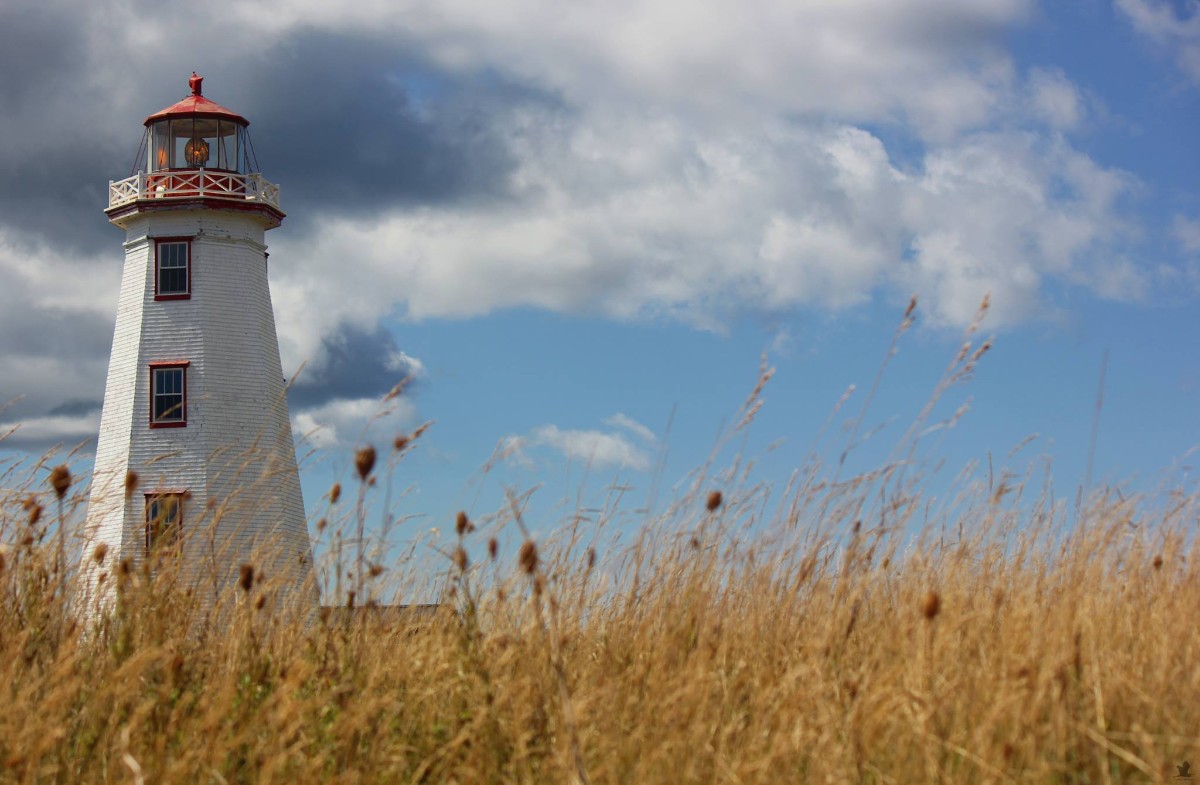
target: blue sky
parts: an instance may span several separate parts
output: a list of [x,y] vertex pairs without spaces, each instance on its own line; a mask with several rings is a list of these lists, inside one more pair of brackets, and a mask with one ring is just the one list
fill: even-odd
[[[482,516],[500,505],[503,487],[535,488],[540,525],[552,527],[558,500],[594,499],[616,478],[644,497],[657,482],[662,499],[703,460],[756,381],[762,353],[776,371],[742,449],[759,461],[757,479],[779,485],[802,462],[846,387],[857,387],[817,450],[835,461],[912,293],[920,305],[861,427],[874,436],[853,454],[859,470],[886,460],[954,355],[983,295],[992,309],[975,339],[995,338],[970,382],[951,389],[932,419],[944,419],[969,399],[970,411],[927,441],[927,470],[942,459],[948,478],[972,460],[1024,467],[1048,455],[1061,496],[1072,496],[1085,475],[1103,355],[1109,359],[1095,455],[1095,480],[1151,491],[1166,477],[1190,484],[1189,453],[1199,442],[1200,155],[1200,5],[1194,0],[812,0],[808,2],[387,2],[338,7],[312,2],[213,4],[201,20],[183,3],[7,3],[0,11],[4,151],[0,151],[0,394],[12,402],[0,418],[19,429],[4,443],[14,457],[92,440],[98,421],[121,263],[120,236],[102,216],[105,183],[128,175],[145,116],[181,98],[192,69],[206,76],[205,94],[248,117],[263,175],[282,184],[286,224],[269,235],[273,292],[286,373],[306,363],[290,401],[302,451],[306,501],[311,509],[365,438],[380,445],[428,420],[437,421],[394,475],[410,491],[396,511],[442,527],[460,507]],[[367,426],[382,394],[408,372],[416,378],[389,414]],[[1010,459],[1006,453],[1031,434],[1038,437]]]

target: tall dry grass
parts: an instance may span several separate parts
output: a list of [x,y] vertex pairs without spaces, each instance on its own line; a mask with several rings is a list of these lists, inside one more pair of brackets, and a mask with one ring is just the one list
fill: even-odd
[[[1097,488],[1076,517],[1037,477],[1004,476],[980,483],[953,504],[932,510],[908,459],[929,408],[883,468],[853,477],[814,464],[772,497],[739,460],[720,472],[707,463],[664,512],[645,518],[635,542],[611,546],[618,507],[576,512],[548,539],[531,537],[518,494],[487,520],[447,516],[457,536],[445,552],[441,614],[419,619],[325,611],[306,621],[276,614],[260,599],[271,587],[245,571],[230,589],[227,614],[203,625],[162,564],[107,564],[121,591],[117,612],[102,624],[88,625],[72,613],[72,576],[56,526],[79,518],[80,484],[40,468],[31,484],[6,498],[0,518],[0,665],[5,671],[0,727],[0,780],[14,782],[437,782],[738,783],[823,782],[1116,783],[1169,781],[1184,760],[1200,761],[1200,575],[1192,552],[1200,500],[1194,490],[1138,499]],[[379,579],[357,536],[380,464],[361,458],[361,497],[332,500],[323,538],[340,531],[342,596],[368,597]],[[950,366],[936,394],[969,375],[981,352],[967,346]],[[752,420],[770,372],[766,368],[733,431]],[[416,443],[405,436],[394,443],[399,455]]]

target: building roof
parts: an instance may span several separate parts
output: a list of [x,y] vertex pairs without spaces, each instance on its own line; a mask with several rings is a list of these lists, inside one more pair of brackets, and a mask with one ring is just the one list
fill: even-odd
[[220,118],[234,121],[244,126],[248,126],[248,120],[234,112],[202,96],[202,77],[193,72],[189,80],[189,85],[192,91],[191,95],[167,108],[153,114],[146,118],[144,125],[149,125],[153,122],[174,116],[211,117]]

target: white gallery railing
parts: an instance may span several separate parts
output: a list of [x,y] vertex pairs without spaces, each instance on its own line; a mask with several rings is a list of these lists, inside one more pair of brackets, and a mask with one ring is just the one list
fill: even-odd
[[240,199],[264,203],[279,209],[280,187],[268,181],[259,174],[243,174],[227,172],[213,172],[205,170],[187,170],[183,171],[164,171],[147,174],[142,172],[119,181],[110,181],[108,207],[112,208],[142,199],[166,199],[208,197],[231,199]]

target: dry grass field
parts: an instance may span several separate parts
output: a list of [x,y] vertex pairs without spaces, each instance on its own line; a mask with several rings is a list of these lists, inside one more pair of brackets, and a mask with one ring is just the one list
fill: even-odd
[[[0,721],[0,781],[83,783],[401,782],[458,783],[1118,783],[1174,781],[1185,759],[1200,767],[1200,573],[1193,552],[1200,498],[1186,490],[1143,499],[1095,488],[1081,508],[1056,501],[1046,483],[1027,477],[994,478],[931,514],[928,495],[899,461],[848,479],[816,466],[768,495],[748,464],[701,471],[667,510],[644,518],[635,539],[613,544],[614,511],[578,512],[547,539],[530,538],[519,497],[484,521],[448,515],[440,614],[419,620],[323,613],[295,619],[260,601],[272,588],[246,572],[216,608],[198,605],[162,565],[123,563],[93,552],[119,596],[115,615],[96,627],[80,621],[72,601],[77,546],[56,533],[80,518],[81,483],[39,467],[28,485],[5,498],[0,526],[0,666],[5,673]],[[351,476],[322,533],[345,533],[344,567],[349,585],[387,579],[357,565],[353,537],[364,513]],[[939,390],[968,374],[980,350],[963,349]],[[759,399],[755,390],[734,429],[753,417]]]

